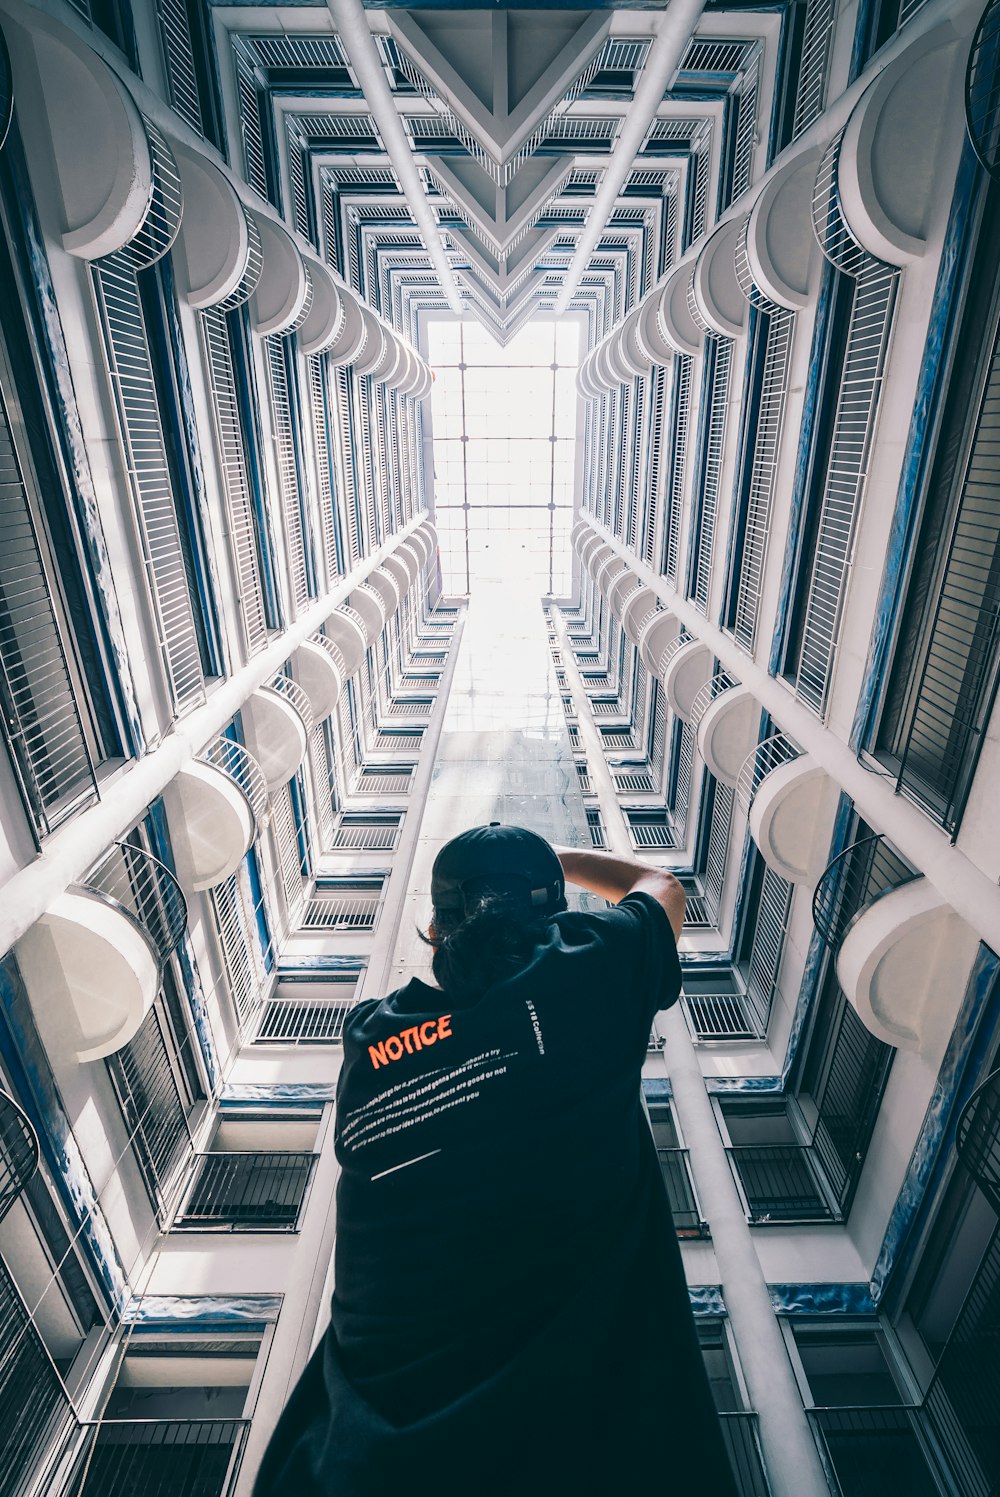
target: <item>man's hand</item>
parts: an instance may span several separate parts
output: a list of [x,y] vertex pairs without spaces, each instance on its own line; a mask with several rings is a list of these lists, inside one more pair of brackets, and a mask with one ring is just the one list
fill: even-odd
[[566,880],[616,904],[629,893],[637,891],[646,893],[661,905],[668,917],[676,939],[680,937],[686,906],[686,897],[683,887],[675,876],[668,871],[655,869],[638,860],[597,850],[585,850],[555,846],[555,851],[561,863]]

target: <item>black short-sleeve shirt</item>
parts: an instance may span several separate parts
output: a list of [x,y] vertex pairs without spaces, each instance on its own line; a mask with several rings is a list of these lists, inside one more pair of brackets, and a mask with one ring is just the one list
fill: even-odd
[[651,1477],[645,1418],[665,1419],[691,1457],[690,1472],[718,1469],[713,1494],[732,1493],[725,1457],[692,1452],[700,1433],[719,1452],[721,1438],[693,1329],[683,1272],[655,1150],[641,1107],[639,1079],[653,1017],[679,996],[680,972],[673,933],[661,905],[641,892],[603,913],[566,912],[549,920],[527,966],[463,1007],[417,978],[382,1000],[358,1004],[345,1027],[334,1146],[342,1169],[337,1192],[337,1240],[331,1325],[278,1424],[256,1486],[257,1497],[285,1491],[365,1497],[397,1491],[456,1494],[612,1493]]

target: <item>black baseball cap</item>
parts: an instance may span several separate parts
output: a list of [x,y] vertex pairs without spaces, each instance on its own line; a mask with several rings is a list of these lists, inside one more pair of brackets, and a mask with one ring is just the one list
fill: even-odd
[[431,898],[436,911],[462,911],[485,895],[500,895],[522,900],[540,913],[554,913],[565,908],[565,883],[561,865],[551,844],[528,829],[495,823],[469,829],[445,844],[436,856],[431,875]]

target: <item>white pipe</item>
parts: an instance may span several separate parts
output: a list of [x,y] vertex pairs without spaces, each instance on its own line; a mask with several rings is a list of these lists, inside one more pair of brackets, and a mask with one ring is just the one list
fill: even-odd
[[[605,229],[625,181],[645,140],[648,129],[673,80],[704,8],[705,0],[671,0],[651,47],[622,128],[590,209],[586,223],[563,281],[554,309],[556,316],[564,313]],[[329,0],[332,6],[340,0]]]
[[0,908],[0,953],[7,952],[70,884],[78,882],[114,840],[120,838],[141,816],[183,766],[198,755],[207,743],[220,734],[255,690],[271,679],[293,653],[400,543],[427,521],[423,512],[346,577],[246,665],[211,690],[207,701],[178,722],[152,752],[125,767],[119,777],[101,786],[101,800],[48,837],[36,859],[12,875],[3,887]]
[[[827,1485],[769,1296],[763,1271],[718,1128],[697,1054],[678,1005],[657,1019],[657,1028],[665,1039],[664,1058],[684,1142],[688,1150],[700,1206],[709,1224],[718,1272],[753,1410],[757,1413],[767,1469],[774,1497],[829,1497]],[[598,729],[589,711],[577,713],[589,768],[603,813],[609,850],[634,858]],[[577,704],[587,701],[562,614],[556,613],[556,625],[571,695]]]
[[693,605],[629,551],[601,524],[590,517],[591,528],[618,552],[692,635],[708,646],[724,668],[746,685],[779,728],[797,742],[853,801],[863,819],[885,835],[991,949],[1000,953],[1000,888],[951,841],[949,835],[894,789],[892,781],[864,767],[849,744],[835,735],[805,704],[796,698],[788,686],[750,658],[730,636],[704,618]]
[[443,247],[440,231],[426,195],[374,43],[361,0],[328,0],[329,8],[369,107],[378,127],[383,143],[451,309],[456,315],[463,312],[463,302]]
[[[794,159],[816,148],[822,150],[846,124],[858,102],[875,78],[921,38],[946,22],[952,25],[958,39],[972,34],[981,11],[981,0],[929,0],[915,16],[879,52],[876,58],[844,92],[828,103],[822,112],[803,133],[785,147],[762,176],[711,223],[700,238],[689,247],[684,256],[694,259],[707,240],[721,225],[750,211],[768,181]],[[613,201],[602,216],[597,214],[609,175],[605,175],[596,195],[587,227],[599,216],[602,228],[614,207]],[[573,285],[586,268],[586,263],[576,268],[576,259],[584,242],[582,237],[563,286]],[[669,267],[643,300],[659,293],[677,264]],[[620,151],[631,117],[630,113],[616,148],[615,158]],[[565,310],[561,293],[555,311]],[[598,234],[587,254],[588,260],[597,242]],[[617,190],[625,183],[623,175]]]

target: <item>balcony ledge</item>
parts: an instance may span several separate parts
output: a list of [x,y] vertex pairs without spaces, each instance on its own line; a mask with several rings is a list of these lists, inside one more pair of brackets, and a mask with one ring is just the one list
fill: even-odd
[[273,791],[282,787],[296,774],[304,759],[307,746],[306,728],[301,717],[289,701],[266,685],[252,693],[243,707],[242,714],[248,747],[260,766],[269,790]]
[[257,830],[255,817],[247,797],[233,779],[214,765],[193,761],[183,768],[165,788],[163,794],[177,879],[186,891],[197,892],[217,887],[237,870],[253,842]]
[[344,683],[338,664],[329,651],[319,640],[308,639],[299,646],[294,655],[295,677],[308,697],[315,721],[320,722],[331,716],[340,698]]
[[661,664],[664,652],[676,637],[680,629],[679,620],[669,611],[664,610],[654,614],[643,627],[638,643],[639,652],[643,663],[650,674],[659,679]]
[[698,740],[699,750],[708,770],[723,784],[735,788],[743,763],[757,740],[761,708],[749,688],[739,685],[721,693],[707,707],[698,726]]
[[889,1045],[916,1053],[929,1062],[939,1061],[953,1028],[979,948],[979,937],[923,877],[896,887],[867,905],[854,919],[843,938],[837,956],[837,974],[843,990],[870,1032]]
[[688,720],[697,694],[711,678],[713,657],[710,649],[699,640],[691,639],[680,647],[669,662],[663,676],[663,683],[668,702],[675,715],[684,723]]
[[814,884],[826,865],[839,792],[831,778],[810,755],[800,755],[766,773],[756,790],[749,818],[750,832],[768,867],[788,881],[800,884]]
[[73,886],[61,894],[16,944],[19,968],[34,1007],[47,1013],[81,1063],[103,1059],[132,1040],[156,999],[160,983],[160,969],[155,947],[137,922],[120,906],[95,891]]

